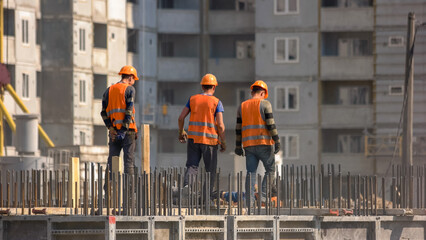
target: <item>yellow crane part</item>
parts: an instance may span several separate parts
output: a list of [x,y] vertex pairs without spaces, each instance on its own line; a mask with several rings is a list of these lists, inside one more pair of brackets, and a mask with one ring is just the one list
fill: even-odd
[[7,122],[9,126],[13,132],[16,132],[16,125],[6,108],[2,100],[0,100],[0,108],[5,117]]
[[[14,99],[15,101],[22,110],[23,112],[28,113],[29,113],[29,110],[27,108],[16,93],[13,88],[10,84],[7,84],[5,87],[10,93]],[[39,123],[38,128],[38,130],[40,135],[45,142],[49,147],[53,147],[55,146],[49,137],[40,125]]]

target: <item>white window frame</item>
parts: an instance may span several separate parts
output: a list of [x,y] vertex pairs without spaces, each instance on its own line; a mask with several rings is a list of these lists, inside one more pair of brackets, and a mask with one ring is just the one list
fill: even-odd
[[[274,89],[274,106],[275,111],[282,112],[295,112],[299,111],[300,107],[300,97],[299,86],[291,85],[287,86],[276,86]],[[295,88],[296,90],[296,98],[297,104],[296,108],[292,109],[289,109],[288,106],[288,92],[290,88]],[[285,89],[286,104],[286,108],[280,108],[276,107],[278,106],[277,100],[278,102],[278,89],[282,89],[281,88]]]
[[[404,95],[404,86],[402,85],[389,85],[388,92],[390,96],[400,96]],[[401,88],[401,93],[392,93],[392,88]]]
[[300,5],[299,4],[299,0],[295,0],[296,2],[296,6],[297,10],[295,11],[289,11],[289,1],[291,0],[284,0],[285,2],[285,11],[278,11],[277,8],[277,0],[274,0],[273,2],[274,15],[294,15],[299,14]]
[[79,131],[79,145],[86,145],[86,132],[82,131]]
[[[280,140],[282,145],[283,141],[285,144],[283,147],[283,151],[282,158],[286,160],[298,160],[300,156],[300,139],[299,134],[290,133],[286,133],[286,134],[281,135]],[[296,147],[296,156],[288,156],[290,147],[289,140],[290,137],[295,137],[296,139],[297,146]],[[285,138],[285,141],[282,139]],[[287,156],[283,155],[286,154]]]
[[21,21],[21,29],[22,27],[21,35],[22,33],[21,39],[22,43],[24,46],[28,46],[30,45],[29,40],[29,19],[27,18],[22,18]]
[[[402,36],[390,36],[388,39],[388,46],[391,47],[404,47],[405,45],[405,38]],[[397,38],[401,40],[401,43],[399,44],[392,44],[392,41],[390,41],[394,38]]]
[[[80,79],[79,82],[79,103],[83,105],[87,104],[87,81],[84,79]],[[85,86],[82,86],[83,85]]]
[[[299,41],[299,37],[275,37],[274,40],[274,63],[299,63],[300,53]],[[277,57],[277,42],[281,40],[284,40],[285,42],[285,49],[286,55],[284,60],[278,60]],[[289,57],[289,40],[296,40],[297,46],[297,56],[296,60],[290,60]]]
[[84,28],[79,28],[79,35],[78,33],[79,37],[78,46],[79,52],[86,52],[86,29]]
[[22,99],[26,99],[26,100],[30,99],[30,92],[29,94],[30,86],[29,88],[30,83],[29,78],[29,74],[27,73],[22,73]]

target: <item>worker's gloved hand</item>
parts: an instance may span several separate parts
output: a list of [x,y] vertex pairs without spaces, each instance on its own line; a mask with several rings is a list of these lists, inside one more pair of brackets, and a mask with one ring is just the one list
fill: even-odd
[[275,147],[274,154],[277,154],[280,150],[280,146],[281,148],[280,142],[275,142]]
[[120,130],[117,131],[117,135],[116,139],[119,141],[120,141],[124,140],[126,133],[126,131],[120,129]]
[[114,142],[116,138],[117,134],[117,130],[116,132],[115,128],[111,127],[107,130],[109,130],[109,135],[111,139],[112,142]]
[[240,147],[236,147],[235,150],[235,154],[239,156],[244,156],[244,152],[242,148]]
[[179,130],[179,134],[178,138],[181,143],[186,143],[188,136],[185,130],[183,129],[181,130]]
[[220,144],[220,152],[225,152],[227,147],[226,146],[226,142],[224,141],[223,140]]

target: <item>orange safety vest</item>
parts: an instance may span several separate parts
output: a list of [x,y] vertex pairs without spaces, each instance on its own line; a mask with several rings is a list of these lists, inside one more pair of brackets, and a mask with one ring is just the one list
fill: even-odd
[[[106,109],[107,115],[110,119],[114,127],[118,130],[122,128],[124,117],[125,119],[126,107],[125,92],[129,84],[121,82],[118,82],[110,87],[109,90],[108,101],[108,105]],[[135,122],[134,115],[135,117],[135,110],[133,106],[133,111],[130,124],[129,123],[129,128],[137,132],[137,128]]]
[[243,147],[253,146],[258,145],[272,145],[274,143],[270,134],[266,127],[266,122],[262,118],[260,111],[260,105],[261,99],[250,99],[245,101],[241,104],[242,126],[242,141]]
[[215,114],[219,101],[219,99],[213,96],[207,95],[198,94],[190,97],[190,111],[191,111],[188,129],[188,138],[193,139],[195,143],[199,143],[209,145],[218,145],[218,135],[217,128],[215,122]]

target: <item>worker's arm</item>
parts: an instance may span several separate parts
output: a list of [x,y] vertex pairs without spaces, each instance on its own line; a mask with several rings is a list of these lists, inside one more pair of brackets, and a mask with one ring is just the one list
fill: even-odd
[[136,92],[134,87],[132,86],[128,86],[126,89],[125,94],[126,106],[125,117],[123,121],[123,126],[125,129],[125,130],[129,129],[130,122],[131,123],[133,123],[132,117],[133,115],[134,102],[135,94]]
[[275,154],[279,152],[280,148],[280,141],[276,127],[272,111],[272,106],[270,102],[266,100],[263,100],[261,103],[261,108],[262,106],[263,110],[264,119],[266,123],[266,128],[268,129],[269,133],[273,140],[275,144],[275,150],[274,152]]
[[237,111],[236,127],[235,129],[236,137],[236,141],[235,154],[242,156],[244,155],[242,147],[242,126],[241,109],[241,105],[240,105]]
[[185,119],[190,112],[190,109],[188,107],[184,107],[178,119],[179,133],[179,140],[181,143],[185,143],[187,139],[187,134],[184,130],[184,123]]
[[107,88],[107,89],[103,95],[102,102],[102,108],[101,113],[100,113],[103,119],[105,125],[108,129],[109,131],[109,135],[112,141],[114,141],[117,134],[117,133],[114,127],[113,126],[111,121],[107,114],[106,110],[108,105],[109,92],[109,88]]
[[220,139],[220,143],[221,147],[220,151],[223,152],[226,150],[226,146],[225,131],[225,126],[223,120],[223,112],[218,112],[216,115],[216,124],[218,128],[218,132]]

